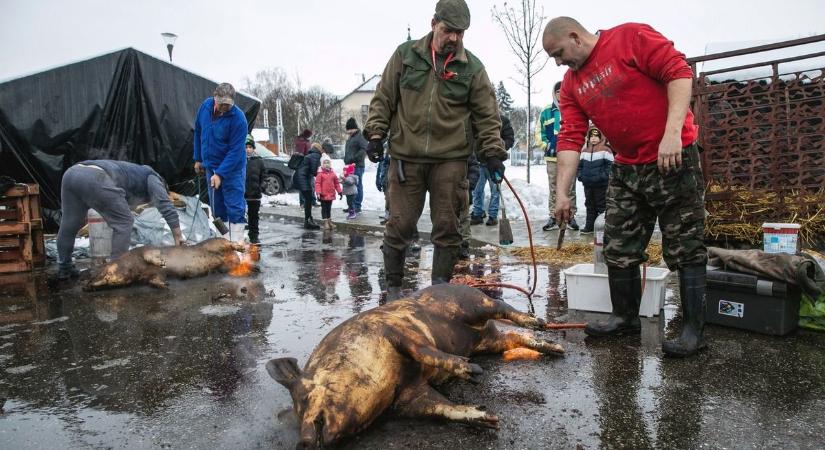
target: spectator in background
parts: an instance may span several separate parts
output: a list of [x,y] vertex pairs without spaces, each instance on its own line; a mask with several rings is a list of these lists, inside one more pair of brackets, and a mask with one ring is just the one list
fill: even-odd
[[322,145],[322,149],[323,153],[327,154],[330,158],[333,158],[335,152],[334,147],[329,137],[323,139]]
[[607,189],[613,158],[612,150],[604,137],[598,128],[592,127],[588,130],[585,146],[582,150],[576,178],[584,185],[586,213],[585,227],[580,231],[585,234],[593,233],[595,221],[599,215],[605,211]]
[[199,108],[194,125],[193,157],[196,174],[205,172],[208,182],[208,193],[214,216],[219,218],[228,224],[229,231],[224,237],[240,243],[244,240],[246,222],[245,213],[246,202],[244,197],[246,162],[245,143],[248,132],[248,125],[245,115],[234,103],[235,90],[230,83],[221,83],[216,88],[212,96],[206,99]]
[[300,195],[303,200],[302,204],[304,209],[304,214],[305,218],[304,225],[305,229],[317,230],[321,227],[315,222],[312,216],[314,177],[320,167],[321,151],[320,143],[316,145],[311,146],[307,154],[303,159],[293,175],[293,186],[300,191]]
[[250,242],[254,244],[259,244],[259,214],[262,196],[261,189],[264,173],[263,159],[255,153],[255,143],[251,133],[246,140],[246,149],[247,161],[246,172],[245,195],[247,206],[248,230],[248,237]]
[[357,217],[357,213],[355,209],[354,204],[358,190],[359,178],[355,173],[356,168],[354,164],[348,164],[344,167],[343,178],[342,176],[343,194],[347,199],[347,213],[348,211],[347,219],[352,220]]
[[321,210],[324,230],[331,231],[334,229],[331,219],[331,206],[337,193],[340,199],[342,189],[337,175],[332,168],[331,159],[327,158],[321,161],[321,168],[316,175],[315,184],[315,190],[321,202]]
[[[311,145],[309,139],[312,135],[312,131],[308,129],[304,129],[301,134],[298,135],[295,140],[293,153],[300,154],[305,156],[307,155]],[[304,207],[304,198],[301,194],[299,197],[299,202],[300,206]],[[314,192],[313,190],[312,200],[313,198],[312,204],[315,204],[315,199]],[[312,187],[314,191],[314,183]]]
[[346,143],[344,159],[344,164],[354,164],[355,168],[354,174],[358,177],[358,191],[356,195],[352,206],[355,213],[360,213],[364,194],[363,189],[363,176],[365,169],[365,163],[367,142],[359,130],[356,120],[352,117],[347,120],[345,127],[349,137]]
[[[547,223],[541,228],[545,231],[553,230],[558,228],[555,217],[557,160],[557,137],[560,129],[561,119],[559,106],[559,95],[561,87],[561,82],[557,82],[553,87],[553,102],[542,110],[536,128],[536,141],[545,152],[546,171],[549,185],[548,200],[549,218]],[[578,231],[579,227],[575,220],[576,206],[575,182],[570,189],[570,196],[572,204],[572,213],[569,220],[569,225],[571,229]]]
[[[470,223],[472,225],[477,225],[482,223],[485,216],[484,205],[485,193],[485,189],[488,184],[491,192],[490,201],[487,213],[488,218],[486,226],[494,226],[498,224],[497,217],[499,206],[499,190],[494,180],[489,177],[486,169],[481,169],[479,174],[478,181],[473,189],[471,185],[472,199],[471,203],[473,207]],[[501,137],[504,143],[505,150],[509,150],[514,145],[514,132],[510,120],[503,115],[500,115],[502,124],[501,133]]]
[[309,139],[312,135],[312,131],[308,129],[304,129],[301,134],[296,137],[294,145],[294,152],[307,156],[311,145]]

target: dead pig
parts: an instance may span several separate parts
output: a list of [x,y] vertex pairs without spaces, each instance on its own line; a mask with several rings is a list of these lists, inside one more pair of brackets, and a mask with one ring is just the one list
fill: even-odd
[[128,286],[135,283],[142,282],[158,288],[167,288],[166,277],[171,276],[183,279],[203,276],[216,271],[226,272],[238,266],[240,260],[236,252],[245,252],[245,246],[222,238],[212,238],[191,246],[177,246],[162,247],[146,246],[133,249],[101,267],[92,277],[84,289],[91,290]]
[[498,428],[498,417],[473,406],[453,404],[431,386],[452,376],[473,381],[483,370],[468,360],[471,355],[486,353],[501,353],[511,348],[526,347],[546,354],[561,355],[564,351],[560,345],[516,332],[501,333],[494,325],[493,319],[507,319],[519,326],[542,330],[544,321],[520,312],[503,302],[488,297],[478,290],[467,286],[443,284],[420,290],[408,297],[356,315],[333,329],[314,350],[302,371],[294,358],[272,359],[265,365],[270,376],[289,390],[300,425],[300,446],[309,447],[332,444],[367,427],[385,410],[392,407],[400,416],[440,418],[487,428]]

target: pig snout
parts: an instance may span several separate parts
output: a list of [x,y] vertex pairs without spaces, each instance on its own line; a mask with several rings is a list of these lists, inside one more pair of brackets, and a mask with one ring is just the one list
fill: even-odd
[[301,425],[301,442],[298,443],[297,448],[308,449],[324,448],[324,446],[332,444],[340,437],[338,432],[334,430],[332,424],[325,419],[326,413],[322,411],[313,417],[310,415],[304,417],[304,421]]

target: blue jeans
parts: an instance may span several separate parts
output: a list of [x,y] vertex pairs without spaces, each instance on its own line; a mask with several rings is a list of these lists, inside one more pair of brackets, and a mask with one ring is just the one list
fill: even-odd
[[484,207],[485,191],[487,184],[489,184],[491,192],[490,203],[487,214],[492,218],[497,218],[500,203],[499,198],[500,195],[497,187],[492,179],[488,177],[487,169],[483,168],[480,171],[479,179],[472,193],[473,199],[473,205],[472,216],[482,217]]
[[363,175],[365,171],[365,168],[356,166],[354,173],[358,178],[358,184],[357,182],[358,191],[355,197],[354,202],[354,207],[356,211],[360,211],[364,195],[363,184]]

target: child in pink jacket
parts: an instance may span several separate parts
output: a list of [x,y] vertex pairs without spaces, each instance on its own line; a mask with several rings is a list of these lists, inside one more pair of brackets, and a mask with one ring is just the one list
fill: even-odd
[[332,169],[330,159],[324,159],[320,168],[315,177],[315,188],[316,194],[320,200],[323,223],[324,230],[333,230],[331,218],[331,208],[332,202],[335,198],[336,194],[341,198],[342,189],[338,177]]

